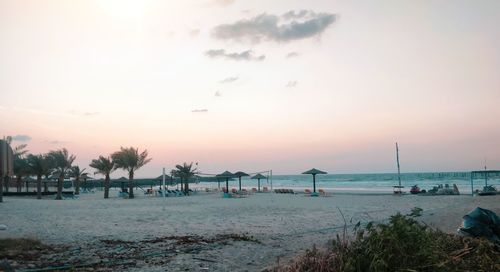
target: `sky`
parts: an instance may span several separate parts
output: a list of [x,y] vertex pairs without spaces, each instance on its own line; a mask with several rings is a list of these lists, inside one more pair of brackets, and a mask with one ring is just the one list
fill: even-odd
[[[182,162],[198,162],[200,172],[220,173],[226,170],[253,172],[272,169],[274,174],[297,174],[314,167],[333,173],[372,173],[396,171],[395,142],[399,142],[402,172],[437,171],[467,171],[484,168],[500,170],[500,0],[464,1],[460,0],[440,1],[351,1],[320,0],[302,1],[184,0],[180,1],[128,0],[0,0],[0,136],[14,135],[14,145],[26,143],[31,153],[43,153],[64,147],[77,156],[76,164],[87,168],[91,160],[129,146],[147,150],[154,160],[136,173],[137,177],[158,176],[163,166],[169,169]],[[118,170],[113,176],[125,175]]]

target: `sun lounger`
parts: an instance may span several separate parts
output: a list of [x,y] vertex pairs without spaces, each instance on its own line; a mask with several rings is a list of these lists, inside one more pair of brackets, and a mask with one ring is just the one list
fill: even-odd
[[268,187],[263,187],[263,191],[265,192],[269,192]]
[[230,190],[232,191],[231,192],[235,194],[239,192],[234,188]]
[[307,194],[311,194],[311,190],[307,189],[306,189],[303,191]]

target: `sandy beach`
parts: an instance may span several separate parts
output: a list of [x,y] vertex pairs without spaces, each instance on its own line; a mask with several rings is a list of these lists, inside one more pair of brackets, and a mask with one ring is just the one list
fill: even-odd
[[64,254],[46,257],[63,263],[74,263],[76,258],[82,263],[89,262],[112,261],[128,251],[135,264],[128,264],[120,268],[133,271],[258,271],[277,262],[278,258],[285,260],[315,245],[324,246],[335,234],[343,229],[344,223],[340,210],[347,221],[349,229],[359,221],[363,224],[371,221],[382,222],[397,212],[408,214],[413,207],[423,208],[422,222],[453,234],[460,225],[463,215],[478,206],[492,210],[500,214],[499,196],[483,197],[473,197],[469,195],[451,196],[421,196],[407,195],[400,197],[389,195],[363,195],[347,194],[313,198],[302,195],[288,195],[269,193],[257,193],[244,198],[225,199],[218,193],[199,193],[193,196],[163,198],[140,195],[135,199],[123,199],[114,197],[106,200],[102,199],[102,192],[82,194],[78,199],[58,201],[47,198],[42,200],[8,197],[2,205],[0,224],[7,225],[7,230],[0,231],[0,237],[35,237],[46,243],[69,246]]

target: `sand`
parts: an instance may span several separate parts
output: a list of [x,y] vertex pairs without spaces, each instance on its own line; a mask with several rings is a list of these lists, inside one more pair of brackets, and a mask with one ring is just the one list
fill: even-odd
[[[77,251],[82,260],[96,258],[95,250],[104,249],[102,240],[141,241],[170,236],[192,236],[213,237],[224,234],[236,234],[254,238],[260,242],[227,240],[222,242],[202,242],[189,245],[189,250],[172,247],[166,262],[150,261],[145,257],[126,268],[131,271],[258,271],[269,265],[275,264],[278,258],[285,259],[300,253],[314,245],[323,246],[337,233],[343,229],[344,223],[341,210],[350,228],[359,221],[364,224],[370,221],[383,222],[396,212],[409,213],[414,206],[424,209],[421,220],[446,232],[454,233],[461,223],[463,215],[478,206],[492,210],[500,215],[500,196],[473,197],[469,195],[453,196],[424,196],[406,195],[401,197],[389,195],[357,195],[347,194],[313,198],[302,195],[292,195],[268,193],[260,193],[237,199],[223,199],[219,193],[200,193],[187,197],[151,197],[140,194],[134,199],[123,199],[114,197],[104,201],[102,192],[83,194],[78,198],[56,201],[49,198],[39,199],[6,197],[0,207],[0,224],[6,225],[8,229],[0,231],[0,238],[13,237],[34,237],[51,244],[64,244]],[[152,252],[160,250],[159,245],[134,250]],[[106,251],[118,250],[124,247],[109,247]]]

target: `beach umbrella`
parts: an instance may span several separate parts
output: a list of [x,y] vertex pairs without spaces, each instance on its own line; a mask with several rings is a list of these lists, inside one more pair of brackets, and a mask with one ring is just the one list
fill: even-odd
[[311,174],[313,177],[313,192],[316,193],[315,176],[318,174],[326,174],[328,173],[314,168],[312,169],[302,173],[303,174]]
[[221,178],[226,179],[226,193],[229,193],[228,183],[229,179],[235,177],[231,172],[227,171],[224,172],[216,176],[217,178]]
[[240,171],[237,172],[233,175],[239,178],[239,189],[241,192],[241,177],[244,176],[250,176],[244,172]]
[[260,191],[260,179],[264,179],[267,178],[267,177],[259,173],[260,174],[258,174],[250,178],[253,179],[257,179],[258,181],[258,191]]

